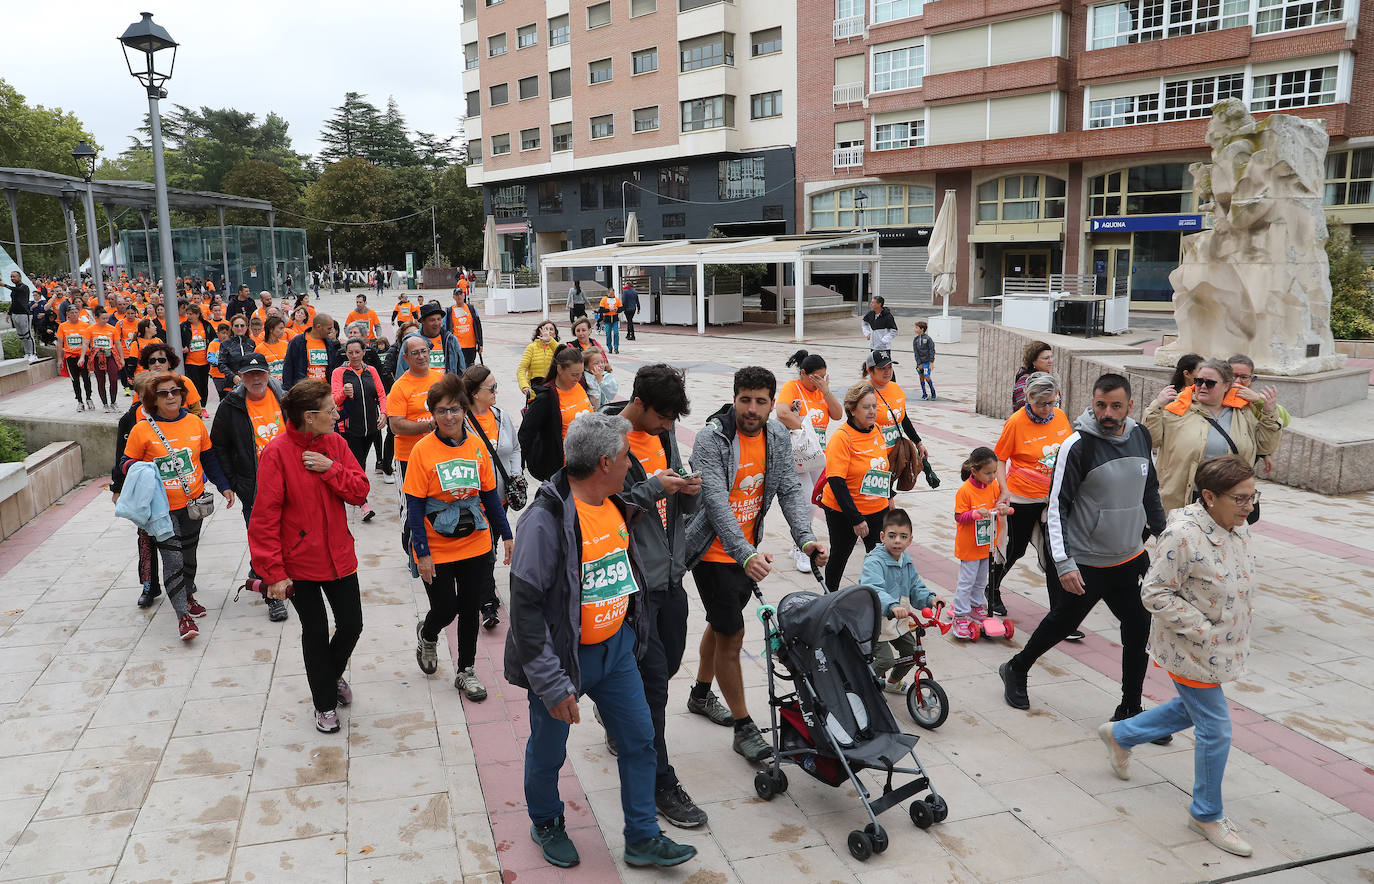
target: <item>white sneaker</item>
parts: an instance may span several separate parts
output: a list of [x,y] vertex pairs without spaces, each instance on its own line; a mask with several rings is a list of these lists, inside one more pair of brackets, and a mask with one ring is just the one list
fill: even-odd
[[389,473],[384,475],[384,483],[390,485],[395,484],[396,480],[394,474]]
[[794,548],[791,553],[797,571],[808,574],[811,570],[811,559],[806,553]]
[[29,355],[25,358],[30,365],[36,363],[41,360],[35,355]]

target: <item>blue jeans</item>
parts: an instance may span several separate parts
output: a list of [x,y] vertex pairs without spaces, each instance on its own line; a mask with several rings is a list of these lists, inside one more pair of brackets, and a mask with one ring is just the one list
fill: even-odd
[[1196,688],[1175,682],[1178,697],[1126,720],[1115,723],[1113,730],[1114,737],[1121,746],[1128,749],[1151,740],[1186,729],[1190,726],[1195,727],[1195,779],[1190,814],[1201,822],[1215,821],[1223,816],[1221,787],[1231,743],[1232,725],[1222,687]]
[[[603,643],[580,646],[581,690],[598,704],[606,731],[617,745],[625,840],[627,844],[659,836],[661,831],[657,823],[654,793],[657,756],[654,747],[654,730],[643,689],[643,682],[634,657],[634,630],[627,624]],[[526,745],[524,787],[529,814],[535,824],[545,824],[559,818],[565,810],[558,792],[558,777],[565,760],[569,725],[551,717],[543,701],[531,691],[529,695],[531,734]],[[591,726],[585,720],[580,726]]]
[[619,340],[620,336],[619,331],[619,321],[618,316],[614,320],[608,317],[603,320],[605,333],[605,338],[606,348],[609,353],[618,350]]

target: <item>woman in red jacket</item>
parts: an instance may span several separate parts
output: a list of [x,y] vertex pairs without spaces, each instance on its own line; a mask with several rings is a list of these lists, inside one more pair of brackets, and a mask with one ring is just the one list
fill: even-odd
[[[248,533],[251,562],[265,584],[268,598],[291,599],[301,624],[304,662],[320,733],[338,732],[337,705],[350,705],[353,693],[342,676],[363,626],[354,540],[348,528],[345,504],[360,506],[367,502],[369,480],[334,427],[338,414],[329,384],[308,378],[296,384],[280,402],[287,427],[263,449],[259,459],[256,498]],[[335,618],[335,632],[331,639],[325,605],[326,598]]]

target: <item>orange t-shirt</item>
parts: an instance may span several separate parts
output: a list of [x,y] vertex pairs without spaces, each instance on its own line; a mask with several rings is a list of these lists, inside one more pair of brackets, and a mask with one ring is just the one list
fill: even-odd
[[283,382],[284,364],[289,342],[286,338],[282,336],[274,345],[264,341],[258,342],[255,347],[255,352],[263,354],[268,363],[269,375],[279,383]]
[[429,353],[429,365],[432,370],[444,371],[446,367],[445,358],[445,352],[443,342],[443,335],[441,334],[431,338],[427,338],[431,346]]
[[902,435],[901,422],[906,413],[905,409],[906,397],[904,390],[894,382],[890,382],[881,390],[875,390],[877,401],[876,425],[881,429],[886,448],[891,448]]
[[[990,554],[992,544],[996,541],[998,517],[993,512],[988,519],[956,523],[955,554],[960,561],[981,561]],[[955,515],[975,509],[993,507],[1001,493],[1000,486],[995,480],[982,488],[976,488],[972,478],[966,480],[956,493]]]
[[91,326],[87,330],[87,338],[93,350],[115,351],[115,344],[119,339],[119,331],[106,323],[102,322]]
[[[755,529],[762,504],[766,449],[763,431],[752,437],[737,433],[740,453],[734,482],[729,492],[729,501],[732,513],[740,526],[747,541],[756,545]],[[718,536],[702,557],[703,561],[730,563],[735,562],[725,551]]]
[[[649,477],[660,471],[668,468],[668,459],[661,439],[656,435],[633,429],[628,435],[628,442],[631,452],[639,462]],[[657,509],[666,530],[667,524],[666,512],[667,500],[665,496],[656,501]]]
[[[207,351],[207,361],[209,355],[217,355],[220,349],[221,341],[217,338],[211,341]],[[217,359],[216,363],[212,363],[209,371],[210,377],[220,378],[224,378],[223,370],[219,367]]]
[[476,348],[476,338],[475,329],[469,307],[465,304],[461,307],[454,305],[449,308],[452,330],[459,343],[460,347],[467,348]]
[[586,391],[579,383],[569,390],[564,390],[555,386],[559,403],[561,422],[561,438],[565,439],[571,423],[578,415],[592,411],[590,401]]
[[778,396],[778,401],[787,407],[795,402],[799,403],[800,415],[804,424],[809,423],[815,431],[824,445],[830,420],[828,408],[824,394],[820,389],[808,390],[800,379],[794,379],[784,384]]
[[183,509],[189,503],[180,479],[189,487],[191,498],[199,497],[204,491],[204,475],[201,465],[201,452],[211,449],[210,435],[200,417],[193,414],[187,414],[175,421],[158,421],[158,427],[172,448],[170,453],[146,419],[138,421],[132,429],[124,451],[125,455],[135,460],[153,462],[164,485],[171,510]]
[[355,310],[351,311],[346,318],[345,327],[350,326],[357,322],[361,322],[365,321],[367,323],[370,335],[375,337],[380,327],[380,319],[374,310],[369,309],[365,312],[361,313]]
[[497,448],[499,435],[499,423],[494,412],[489,408],[484,414],[478,415],[469,414],[469,417],[475,419],[493,448]]
[[1056,408],[1050,422],[1039,424],[1030,419],[1023,408],[1007,419],[994,450],[999,460],[1006,461],[1007,488],[1013,494],[1030,499],[1046,498],[1049,494],[1056,457],[1064,439],[1073,433],[1073,428],[1063,411]]
[[[443,377],[443,372],[432,370],[426,376],[418,377],[407,371],[395,379],[387,398],[386,409],[388,416],[401,417],[411,421],[430,422],[432,418],[427,405],[427,398],[430,388]],[[413,448],[424,434],[407,435],[397,433],[395,437],[395,460],[402,462],[407,462]]]
[[57,330],[57,336],[62,345],[64,356],[69,357],[75,357],[80,355],[83,346],[87,339],[86,335],[88,326],[82,322],[69,320],[60,324]]
[[397,302],[395,309],[397,316],[397,325],[411,321],[413,317],[414,305],[405,298]]
[[306,342],[307,369],[306,377],[321,380],[327,380],[328,372],[329,354],[327,342],[318,340],[307,335]]
[[[887,455],[888,451],[881,431],[876,425],[865,434],[844,423],[832,436],[826,448],[826,477],[843,477],[857,511],[864,515],[880,512],[890,506],[891,476]],[[827,481],[822,494],[822,505],[839,512],[841,507]]]
[[612,294],[608,294],[601,299],[600,306],[601,310],[604,316],[607,321],[616,321],[623,303],[619,298]]
[[136,343],[138,338],[137,334],[139,319],[130,320],[126,318],[121,318],[116,325],[120,338],[123,343],[126,353],[126,357],[138,355]]
[[256,454],[260,457],[263,450],[269,442],[282,432],[284,425],[283,415],[276,397],[269,391],[259,400],[255,401],[249,396],[244,397],[246,407],[254,432]]
[[205,326],[198,323],[190,325],[191,333],[189,340],[182,342],[187,349],[184,362],[188,365],[208,365],[207,355],[209,343],[204,332]]
[[[464,498],[476,498],[481,491],[493,491],[496,486],[495,474],[489,454],[480,439],[470,432],[459,446],[450,446],[432,432],[419,438],[411,448],[403,489],[404,494],[448,502]],[[426,535],[432,559],[437,564],[460,561],[484,555],[492,549],[490,528],[475,531],[463,538],[443,537],[436,532],[433,525],[426,518]]]
[[575,498],[581,539],[581,645],[598,644],[614,636],[621,626],[628,610],[629,598],[638,588],[628,555],[629,535],[623,517],[613,501],[608,498],[599,507]]

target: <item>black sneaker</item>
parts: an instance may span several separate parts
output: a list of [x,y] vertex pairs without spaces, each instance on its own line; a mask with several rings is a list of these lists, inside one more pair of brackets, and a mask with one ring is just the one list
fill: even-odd
[[499,612],[499,605],[495,602],[490,602],[483,605],[481,609],[482,624],[485,629],[493,629],[500,623]]
[[[1142,712],[1141,707],[1128,707],[1123,703],[1117,707],[1110,721],[1113,722],[1122,721],[1134,717]],[[1171,744],[1173,739],[1173,734],[1167,734],[1163,736],[1149,741],[1155,745],[1165,746]]]
[[1004,697],[1008,705],[1014,708],[1025,710],[1030,708],[1027,690],[1027,673],[1016,672],[1011,665],[1011,661],[1007,661],[1000,666],[998,671],[1004,686]]
[[531,839],[540,847],[544,860],[559,868],[568,868],[578,865],[580,858],[575,846],[566,833],[564,817],[560,817],[546,824],[532,824],[530,831]]
[[1006,617],[1008,612],[1003,600],[999,589],[990,589],[986,591],[987,603],[987,609],[990,614],[997,617]]
[[279,622],[284,621],[288,618],[288,614],[285,602],[279,599],[274,599],[268,598],[266,600],[269,616],[269,621],[274,622]]
[[690,695],[686,705],[688,711],[706,717],[714,723],[723,726],[732,726],[734,721],[733,716],[728,708],[722,704],[716,694],[712,691],[708,691],[705,697],[700,699]]
[[1079,629],[1074,629],[1066,635],[1065,640],[1075,642],[1080,642],[1085,638],[1085,634]]
[[680,784],[670,788],[658,790],[655,795],[655,801],[658,812],[670,823],[680,828],[695,828],[704,825],[708,819],[706,812],[696,805]]
[[144,584],[140,595],[137,601],[137,606],[141,608],[146,608],[151,606],[157,597],[161,595],[161,589],[151,584]]
[[698,849],[690,845],[678,844],[660,833],[657,837],[627,844],[624,856],[626,864],[635,867],[667,867],[679,865],[695,857]]

